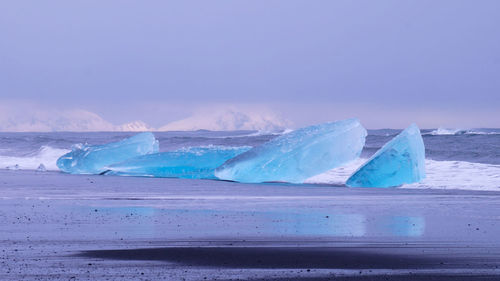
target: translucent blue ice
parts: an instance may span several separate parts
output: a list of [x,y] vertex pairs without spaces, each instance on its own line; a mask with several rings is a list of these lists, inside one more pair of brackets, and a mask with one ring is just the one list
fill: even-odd
[[215,179],[214,174],[214,170],[229,159],[249,150],[252,147],[205,146],[207,147],[192,147],[169,152],[165,152],[145,155],[133,158],[117,164],[110,165],[106,174],[128,176],[172,177],[198,179]]
[[105,167],[117,162],[121,162],[128,159],[142,155],[158,152],[159,148],[158,142],[152,133],[147,132],[138,134],[129,138],[117,142],[100,145],[86,145],[73,147],[72,151],[60,157],[57,161],[57,165],[61,171],[73,174],[99,174],[105,171]]
[[349,178],[346,184],[351,187],[393,187],[418,182],[425,178],[425,149],[419,128],[414,124],[412,124],[398,135],[388,142],[379,150]]
[[356,118],[333,122],[302,128],[280,136],[250,150],[234,158],[229,160],[215,171],[215,176],[220,179],[251,183],[281,181],[279,182],[301,183],[308,178],[344,164],[359,157],[365,142],[366,131]]

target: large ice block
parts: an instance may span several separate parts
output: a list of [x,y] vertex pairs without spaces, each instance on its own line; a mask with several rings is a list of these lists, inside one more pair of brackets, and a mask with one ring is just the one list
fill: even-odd
[[425,178],[425,149],[419,128],[414,123],[387,143],[379,150],[348,179],[346,185],[352,187],[396,187],[404,184],[415,183]]
[[120,163],[110,165],[105,175],[137,176],[164,177],[190,178],[193,179],[215,179],[213,171],[227,160],[247,151],[251,148],[247,146],[243,147],[208,146],[204,147],[191,147],[169,152],[165,152],[145,155],[133,158]]
[[120,141],[101,145],[85,145],[73,147],[72,151],[60,157],[57,161],[57,165],[61,171],[73,174],[99,174],[105,171],[104,167],[116,163],[138,156],[158,152],[159,148],[159,144],[152,133],[144,132]]
[[271,182],[275,181],[295,183],[301,183],[308,178],[344,164],[358,157],[364,145],[367,132],[356,118],[333,122],[302,128],[280,136],[250,150],[234,158],[229,160],[215,171],[215,176],[221,179],[248,183]]

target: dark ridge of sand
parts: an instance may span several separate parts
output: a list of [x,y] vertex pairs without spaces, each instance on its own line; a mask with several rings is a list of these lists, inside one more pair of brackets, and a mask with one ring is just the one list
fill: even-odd
[[382,253],[364,248],[347,248],[273,247],[164,247],[160,248],[126,249],[86,251],[76,256],[91,258],[127,260],[149,260],[173,262],[187,265],[217,267],[240,268],[312,268],[335,269],[360,269],[383,268],[399,269],[404,268],[435,268],[443,265],[443,258],[405,254]]

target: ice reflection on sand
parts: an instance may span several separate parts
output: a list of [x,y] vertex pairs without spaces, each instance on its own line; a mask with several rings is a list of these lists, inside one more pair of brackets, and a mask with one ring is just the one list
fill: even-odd
[[243,211],[209,210],[167,209],[144,206],[133,206],[127,207],[121,206],[119,207],[79,207],[83,213],[98,211],[102,214],[113,217],[124,217],[129,218],[122,223],[137,225],[136,229],[132,227],[127,235],[133,235],[157,237],[161,233],[172,235],[181,234],[187,237],[197,237],[201,236],[215,237],[219,236],[248,237],[302,236],[315,237],[345,237],[384,236],[417,237],[422,236],[425,230],[425,218],[420,216],[388,215],[371,217],[366,214],[352,213],[340,213],[333,210],[321,210],[315,211],[307,210],[273,211]]

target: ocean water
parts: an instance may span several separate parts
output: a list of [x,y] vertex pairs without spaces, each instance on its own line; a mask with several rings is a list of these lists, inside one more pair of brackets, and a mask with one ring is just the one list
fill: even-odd
[[[500,129],[480,129],[466,130],[444,129],[421,130],[426,148],[426,168],[427,178],[421,183],[401,186],[403,188],[487,190],[492,191],[500,191]],[[56,160],[62,155],[70,150],[72,146],[79,143],[100,144],[117,141],[135,134],[136,133],[112,132],[77,133],[73,132],[55,132],[53,133],[0,133],[0,169],[22,170],[57,171]],[[275,137],[281,133],[262,133],[254,131],[235,131],[227,132],[196,131],[192,132],[154,132],[160,143],[160,151],[169,151],[185,147],[214,145],[231,146],[255,146],[265,142]],[[390,129],[369,130],[366,144],[360,159],[352,162],[347,165],[310,178],[305,182],[312,184],[328,184],[334,186],[342,187],[349,176],[376,151],[401,131]]]

